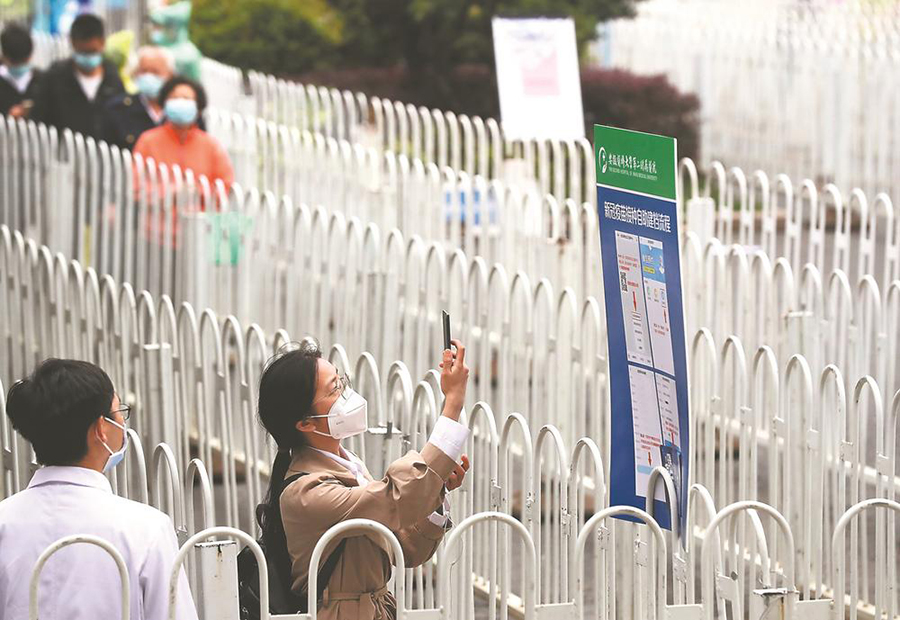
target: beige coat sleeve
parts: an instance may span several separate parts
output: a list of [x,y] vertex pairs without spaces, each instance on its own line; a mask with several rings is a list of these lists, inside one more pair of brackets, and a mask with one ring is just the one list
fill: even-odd
[[[286,522],[295,520],[311,529],[323,531],[339,522],[356,518],[370,519],[383,524],[396,533],[415,525],[436,509],[441,503],[441,492],[455,465],[451,458],[429,442],[420,452],[411,451],[390,465],[383,479],[372,482],[363,487],[351,487],[334,478],[325,476],[304,476],[286,488],[282,500],[282,514]],[[285,514],[288,506],[291,514]]]
[[416,523],[396,533],[404,553],[405,567],[413,568],[421,565],[428,561],[435,553],[444,535],[444,529],[430,521],[427,516]]

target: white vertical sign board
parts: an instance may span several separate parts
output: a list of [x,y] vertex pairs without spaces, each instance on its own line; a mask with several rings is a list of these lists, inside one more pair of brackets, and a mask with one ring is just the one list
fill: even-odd
[[574,22],[571,18],[559,19],[540,18],[532,19],[516,19],[494,18],[492,23],[500,106],[503,131],[506,139],[576,139],[585,137],[577,46]]

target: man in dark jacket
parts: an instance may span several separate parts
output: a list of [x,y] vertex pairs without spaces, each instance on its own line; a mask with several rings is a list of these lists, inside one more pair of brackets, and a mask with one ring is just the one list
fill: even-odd
[[103,58],[105,39],[103,22],[96,15],[82,14],[75,19],[71,26],[70,37],[73,53],[72,58],[54,63],[47,72],[35,103],[33,114],[34,119],[54,126],[61,132],[66,129],[96,138],[100,137],[100,119],[104,105],[112,98],[125,92],[115,64]]
[[101,116],[101,138],[111,145],[115,145],[122,149],[133,149],[138,139],[143,132],[158,126],[163,119],[163,111],[158,101],[158,96],[163,84],[174,75],[174,60],[172,54],[163,47],[145,46],[138,50],[138,64],[134,71],[134,80],[138,90],[137,95],[125,94],[114,98],[107,103]]
[[31,66],[31,58],[33,51],[33,43],[29,31],[23,26],[14,23],[6,26],[0,34],[0,52],[2,52],[2,63],[0,63],[0,115],[7,114],[16,118],[27,117],[41,79],[41,74]]

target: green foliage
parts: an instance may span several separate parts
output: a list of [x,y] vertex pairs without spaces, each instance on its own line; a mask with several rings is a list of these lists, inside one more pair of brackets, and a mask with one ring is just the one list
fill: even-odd
[[[495,117],[499,116],[491,25],[492,17],[574,17],[581,52],[594,39],[598,22],[631,14],[637,0],[194,0],[191,37],[204,53],[225,63],[316,83],[365,92],[370,95],[472,115]],[[678,137],[680,154],[693,155],[698,150],[698,100],[677,91],[662,77],[643,78],[624,72],[585,68],[581,75],[587,136],[595,122]]]
[[399,55],[414,80],[440,100],[455,97],[456,80],[450,78],[455,69],[466,66],[494,66],[494,59],[491,21],[494,16],[511,17],[573,17],[579,44],[582,51],[595,36],[597,24],[610,18],[632,14],[636,0],[372,0],[363,7],[364,12],[378,11],[380,20],[371,23],[390,24],[389,33],[391,45],[382,49],[392,49],[398,42],[401,47]]
[[412,27],[411,46],[407,48],[407,61],[414,62],[424,54],[433,59],[438,59],[438,65],[455,65],[467,63],[493,64],[493,47],[491,33],[491,21],[493,17],[573,17],[581,50],[595,37],[597,23],[608,19],[632,14],[636,0],[411,0],[407,5],[408,20]]
[[595,34],[599,21],[632,13],[636,0],[194,0],[191,37],[204,54],[230,64],[280,74],[295,74],[317,70],[402,64],[417,79],[422,80],[442,96],[451,96],[449,81],[445,79],[453,68],[465,65],[494,65],[491,20],[494,16],[525,17],[573,17],[582,51]]
[[678,141],[678,155],[690,157],[696,161],[699,153],[699,121],[700,101],[695,95],[680,93],[663,75],[649,76],[640,76],[621,70],[587,69],[581,72],[582,95],[587,135],[591,136],[594,123],[677,137]]
[[343,41],[344,27],[344,16],[325,0],[193,0],[191,38],[205,55],[238,67],[272,73],[287,74],[334,66],[339,58],[338,48]]
[[403,43],[408,34],[409,25],[404,18],[403,7],[407,0],[329,0],[330,6],[342,16],[344,25],[344,36],[338,48],[338,59],[335,68],[394,66],[401,60],[404,47]]

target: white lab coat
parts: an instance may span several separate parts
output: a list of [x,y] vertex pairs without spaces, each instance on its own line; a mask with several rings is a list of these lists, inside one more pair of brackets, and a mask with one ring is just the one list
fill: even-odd
[[[122,555],[128,570],[131,591],[130,606],[132,620],[163,620],[167,618],[168,583],[177,546],[173,525],[168,516],[152,507],[113,495],[108,479],[97,471],[78,467],[45,467],[36,472],[28,488],[0,503],[0,620],[27,620],[29,608],[29,585],[34,565],[45,548],[62,537],[77,534],[95,535],[112,543]],[[79,543],[65,548],[50,557],[42,571],[39,586],[39,609],[41,618],[57,620],[78,620],[117,619],[121,617],[120,578],[113,558],[98,546]],[[196,620],[197,616],[183,569],[179,584],[177,618],[181,620]]]

